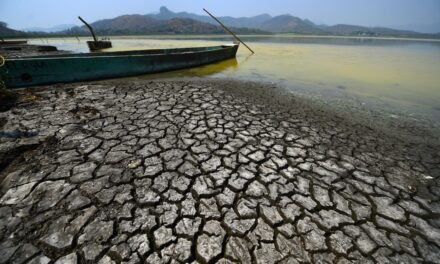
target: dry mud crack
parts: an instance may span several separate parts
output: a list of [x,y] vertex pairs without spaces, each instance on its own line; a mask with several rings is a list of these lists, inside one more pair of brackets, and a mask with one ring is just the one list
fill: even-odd
[[[83,85],[75,84],[34,90],[40,100],[22,105],[0,114],[3,124],[0,139],[0,155],[2,167],[0,174],[0,263],[440,263],[440,157],[435,147],[415,145],[391,138],[365,127],[292,101],[290,107],[249,84],[232,82],[174,81],[140,82],[126,81]],[[242,95],[251,92],[255,97]]]

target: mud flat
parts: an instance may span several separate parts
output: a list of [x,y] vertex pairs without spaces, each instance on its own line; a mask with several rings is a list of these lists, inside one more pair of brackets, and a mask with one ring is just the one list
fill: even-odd
[[[263,84],[225,80],[173,81],[123,81],[53,86],[19,91],[26,98],[8,111],[0,113],[0,263],[174,263],[407,263],[440,263],[440,186],[440,161],[438,143],[435,133],[407,129],[401,137],[396,126],[387,128],[368,119],[359,120],[346,113],[339,113],[322,105]],[[411,141],[411,130],[421,138]]]
[[14,58],[26,57],[30,56],[55,55],[68,54],[72,52],[62,50],[58,50],[55,46],[45,45],[22,44],[4,45],[0,45],[0,55],[7,59]]

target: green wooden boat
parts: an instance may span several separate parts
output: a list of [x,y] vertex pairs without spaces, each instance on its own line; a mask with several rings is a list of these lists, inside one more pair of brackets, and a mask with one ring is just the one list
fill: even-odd
[[103,79],[138,75],[168,71],[192,67],[213,63],[235,57],[239,45],[229,45],[189,48],[146,50],[111,52],[67,54],[57,55],[24,57],[20,58],[6,59],[3,66],[0,69],[0,78],[8,88],[14,88],[48,84],[72,82]]

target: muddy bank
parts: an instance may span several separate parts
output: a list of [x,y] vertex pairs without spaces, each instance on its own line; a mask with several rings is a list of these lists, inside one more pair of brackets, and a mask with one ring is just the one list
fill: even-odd
[[440,213],[440,160],[435,135],[424,134],[430,141],[412,140],[408,135],[411,129],[401,135],[384,126],[327,107],[325,103],[294,96],[278,88],[256,83],[225,80],[173,81],[111,81],[83,84],[72,84],[17,91],[33,98],[1,114],[0,158],[3,162],[0,174],[0,262],[46,261],[50,260],[113,263],[167,263],[171,262],[228,263],[289,263],[330,261],[342,263],[351,261],[384,263],[437,262],[440,257],[440,230],[438,224]]
[[53,55],[68,54],[72,52],[62,50],[58,50],[55,46],[47,45],[20,44],[2,45],[0,42],[0,55],[7,59],[33,56],[48,55]]

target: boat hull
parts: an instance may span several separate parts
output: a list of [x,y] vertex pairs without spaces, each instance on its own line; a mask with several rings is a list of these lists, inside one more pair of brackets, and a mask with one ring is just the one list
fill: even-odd
[[239,45],[233,45],[231,46],[220,46],[196,48],[160,50],[155,50],[115,52],[106,52],[102,53],[57,55],[41,57],[39,56],[15,59],[7,59],[4,66],[0,68],[0,77],[8,88],[15,88],[58,83],[62,83],[95,80],[131,76],[168,71],[198,66],[212,63],[235,57]]
[[27,44],[27,40],[2,40],[4,41],[0,41],[0,46],[3,45],[18,45]]
[[109,41],[87,41],[87,45],[88,45],[90,51],[95,51],[110,48],[112,47],[112,43]]

